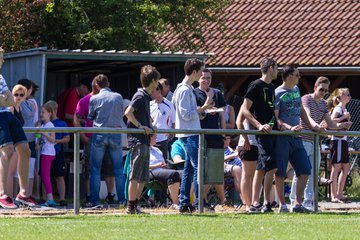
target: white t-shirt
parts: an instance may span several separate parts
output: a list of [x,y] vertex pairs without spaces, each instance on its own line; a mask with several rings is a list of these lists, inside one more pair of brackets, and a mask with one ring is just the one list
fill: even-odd
[[[257,143],[256,136],[254,135],[247,135],[247,136],[249,140],[250,145],[257,146],[258,146],[258,141]],[[247,119],[245,119],[243,123],[244,127],[244,130],[251,130],[250,127],[250,125]],[[242,135],[240,135],[239,142],[238,141],[238,146],[243,146],[245,142],[245,141]]]
[[[338,113],[337,119],[338,118],[342,116],[347,112],[347,111],[346,107],[345,109],[343,109],[339,106],[335,106],[333,110],[332,114],[334,113]],[[340,137],[336,136],[332,136],[331,139],[332,140],[345,140],[345,141],[347,140],[347,136]]]
[[[156,147],[152,146],[150,149],[150,159],[149,163],[150,165],[154,165],[160,163],[165,163],[165,161],[162,153],[160,149]],[[162,169],[163,168],[154,168],[156,169],[151,169],[151,171],[158,171]]]
[[[154,100],[153,99],[150,103],[150,113],[151,117],[153,120],[153,126],[156,126],[158,130],[159,129],[170,129],[175,122],[175,110],[173,104],[165,98],[163,98],[163,102],[159,103]],[[168,136],[168,134],[157,134],[156,137],[156,143],[161,142],[167,140]]]
[[[40,148],[40,154],[43,155],[47,155],[54,156],[56,155],[55,148],[54,149],[55,144],[47,140],[45,136],[41,135],[43,136],[40,139],[40,144],[39,142]],[[51,121],[49,122],[41,125],[40,128],[54,128],[54,126],[52,122]]]

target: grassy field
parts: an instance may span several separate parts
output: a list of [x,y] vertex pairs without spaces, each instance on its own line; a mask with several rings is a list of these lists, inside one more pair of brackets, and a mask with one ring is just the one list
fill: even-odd
[[0,239],[116,239],[182,239],[186,240],[193,239],[262,239],[351,239],[360,239],[360,213],[351,214],[312,214],[308,215],[298,214],[272,214],[258,215],[236,214],[180,215],[163,215],[129,216],[125,215],[113,216],[94,215],[82,216],[66,216],[35,218],[24,218],[4,217],[0,218]]

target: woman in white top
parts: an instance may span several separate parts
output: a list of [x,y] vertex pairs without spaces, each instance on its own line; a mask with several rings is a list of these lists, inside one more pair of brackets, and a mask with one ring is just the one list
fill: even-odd
[[[347,136],[332,136],[330,144],[331,148],[331,154],[332,168],[330,176],[331,180],[333,181],[331,185],[331,202],[344,202],[343,191],[347,176],[349,172],[350,168],[349,160],[348,155],[348,149]],[[346,106],[349,102],[351,100],[351,96],[348,88],[341,88],[337,90],[336,95],[333,100],[336,105],[332,111],[331,118],[334,122],[341,123],[347,122],[345,130],[350,129],[352,122],[350,122],[350,113],[346,110]]]

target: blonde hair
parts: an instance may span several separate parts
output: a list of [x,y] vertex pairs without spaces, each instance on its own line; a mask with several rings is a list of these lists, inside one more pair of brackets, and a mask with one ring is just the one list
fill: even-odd
[[57,112],[58,108],[58,106],[57,102],[53,101],[54,100],[50,100],[43,105],[47,105],[51,110],[51,112]]
[[27,92],[26,86],[25,88],[23,85],[18,84],[14,86],[12,90],[12,94],[14,95],[17,91],[23,91],[25,96],[26,96]]
[[327,100],[329,112],[331,113],[334,107],[340,103],[341,102],[340,99],[343,94],[344,96],[344,93],[349,92],[349,88],[337,88],[331,93]]

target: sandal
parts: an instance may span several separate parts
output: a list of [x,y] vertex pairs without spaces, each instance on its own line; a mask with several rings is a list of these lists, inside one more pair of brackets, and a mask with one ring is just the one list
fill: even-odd
[[342,203],[351,203],[351,201],[346,198],[343,198],[339,199]]

